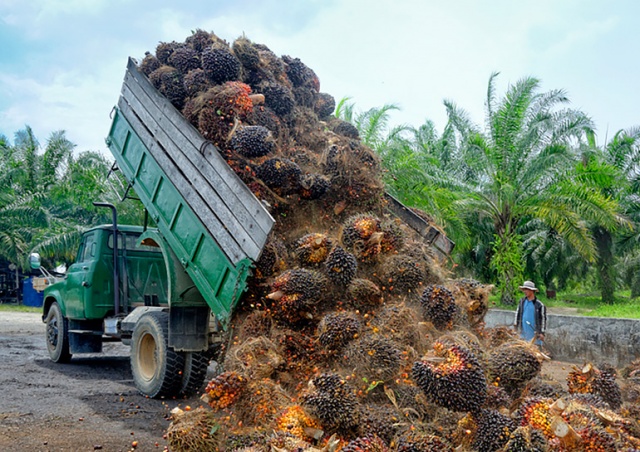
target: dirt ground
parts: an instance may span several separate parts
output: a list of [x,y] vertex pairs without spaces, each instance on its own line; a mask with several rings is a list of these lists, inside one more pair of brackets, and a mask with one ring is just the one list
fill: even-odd
[[163,435],[170,422],[167,418],[170,410],[176,406],[199,405],[198,397],[186,400],[152,400],[138,394],[133,383],[128,356],[129,348],[118,343],[104,343],[105,353],[100,355],[80,355],[67,364],[56,364],[49,360],[44,339],[44,325],[39,314],[29,313],[0,312],[0,451],[132,451],[132,442],[137,441],[136,451],[162,451],[166,445]]
[[[137,441],[136,451],[161,451],[167,446],[163,436],[169,424],[169,411],[176,406],[198,406],[200,401],[197,397],[185,400],[152,400],[139,395],[134,387],[128,357],[129,348],[117,343],[104,344],[105,353],[100,355],[85,355],[73,358],[71,364],[56,364],[49,360],[44,340],[44,327],[39,314],[29,313],[0,312],[0,451],[132,451],[132,442]],[[544,364],[542,373],[547,374],[564,383],[571,368],[570,364],[551,361]]]

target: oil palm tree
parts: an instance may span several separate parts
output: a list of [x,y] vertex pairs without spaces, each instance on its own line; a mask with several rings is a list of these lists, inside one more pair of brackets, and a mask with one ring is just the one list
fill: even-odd
[[617,210],[617,203],[601,192],[596,185],[598,180],[610,176],[603,168],[592,166],[584,167],[578,159],[575,146],[588,130],[593,128],[591,121],[582,112],[561,107],[569,102],[562,90],[540,92],[540,81],[532,77],[523,78],[509,87],[501,99],[496,99],[495,82],[498,73],[493,73],[489,79],[486,104],[486,125],[483,129],[470,122],[466,113],[451,102],[445,102],[450,123],[455,127],[459,148],[460,168],[465,168],[460,180],[465,194],[454,203],[459,209],[478,218],[490,219],[493,227],[493,253],[491,262],[499,278],[502,302],[513,303],[515,290],[522,277],[523,268],[521,226],[534,219],[556,231],[582,256],[589,261],[594,261],[598,253],[588,226],[590,221],[613,230],[623,221]]

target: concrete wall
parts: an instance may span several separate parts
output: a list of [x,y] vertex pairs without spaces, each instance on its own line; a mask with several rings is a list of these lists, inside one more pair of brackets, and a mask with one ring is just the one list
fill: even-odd
[[[545,337],[545,347],[552,355],[552,359],[576,363],[592,362],[596,365],[603,362],[607,362],[618,368],[624,367],[635,359],[640,358],[640,320],[590,317],[547,314],[547,331]],[[513,325],[515,313],[512,311],[491,309],[485,317],[486,326]]]

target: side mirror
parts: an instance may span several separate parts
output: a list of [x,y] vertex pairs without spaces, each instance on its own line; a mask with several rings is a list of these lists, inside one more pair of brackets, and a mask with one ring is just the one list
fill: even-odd
[[31,268],[35,270],[40,269],[41,265],[41,258],[39,254],[37,253],[31,253],[29,257],[29,264]]

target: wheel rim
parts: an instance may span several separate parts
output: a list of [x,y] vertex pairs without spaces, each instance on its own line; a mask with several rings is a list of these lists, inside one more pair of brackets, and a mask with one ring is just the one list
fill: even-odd
[[49,344],[52,348],[56,347],[58,343],[59,331],[57,318],[54,314],[47,324],[47,340]]
[[140,376],[147,381],[151,381],[156,373],[157,365],[156,342],[152,334],[145,334],[140,341],[138,351]]

